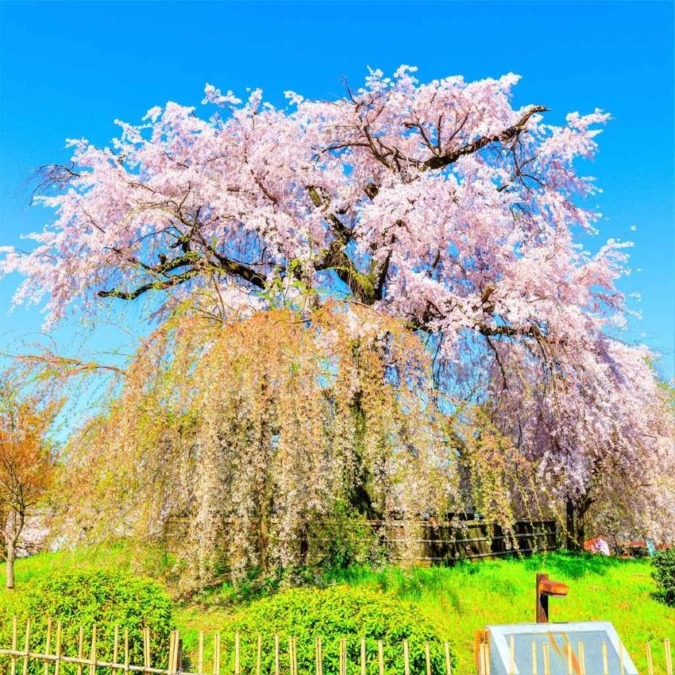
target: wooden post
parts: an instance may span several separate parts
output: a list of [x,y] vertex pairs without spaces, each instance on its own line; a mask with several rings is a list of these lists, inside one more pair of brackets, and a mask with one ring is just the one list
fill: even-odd
[[114,664],[118,664],[119,652],[119,625],[116,624],[114,627],[114,634],[113,655],[112,660]]
[[18,626],[17,617],[14,615],[12,623],[12,649],[13,653],[11,659],[11,675],[16,675],[17,657],[15,653],[18,648]]
[[262,636],[258,634],[257,643],[256,666],[256,675],[261,675],[262,648]]
[[452,675],[452,668],[450,654],[449,643],[445,640],[444,646],[445,650],[446,668],[446,675]]
[[199,675],[204,675],[204,632],[200,630],[199,634],[198,645],[198,671]]
[[383,644],[382,640],[378,640],[378,659],[379,675],[384,675],[385,671],[384,667],[384,663]]
[[651,645],[648,641],[645,646],[646,652],[648,672],[648,675],[654,675],[653,662],[651,649]]
[[23,668],[23,675],[28,675],[29,656],[30,650],[30,630],[31,626],[30,623],[30,619],[28,619],[26,624],[25,643],[24,648],[25,654]]
[[403,640],[404,660],[404,671],[405,675],[410,675],[409,651],[409,646],[407,640]]
[[220,633],[214,633],[214,646],[213,669],[213,675],[220,675]]
[[144,663],[145,673],[150,667],[151,660],[150,641],[150,633],[149,629],[146,625],[143,629],[143,637],[144,659]]
[[129,641],[129,637],[128,628],[124,628],[124,649],[125,653],[124,658],[124,671],[129,673],[130,665],[130,656]]
[[548,603],[549,597],[541,592],[541,582],[549,579],[549,574],[536,574],[536,600],[535,611],[536,623],[549,623],[549,608]]
[[426,670],[426,675],[432,675],[431,672],[430,646],[430,645],[427,641],[425,644]]
[[[50,655],[51,643],[52,619],[53,618],[49,617],[47,623],[47,630],[45,650],[45,655]],[[49,661],[45,660],[44,667],[44,675],[48,675],[49,669]]]
[[97,645],[97,628],[95,624],[92,627],[91,645],[90,652],[90,675],[96,675],[96,667]]
[[323,664],[322,643],[322,639],[320,636],[316,638],[316,650],[317,666],[317,670],[316,675],[323,675]]
[[366,672],[366,641],[364,637],[361,640],[361,675],[367,675]]
[[54,675],[60,675],[61,655],[62,631],[62,626],[61,621],[57,621],[56,638],[55,663]]
[[673,668],[671,648],[671,644],[669,639],[664,639],[664,648],[666,664],[666,675],[673,675]]
[[78,675],[82,675],[82,671],[83,669],[81,661],[83,660],[84,656],[84,628],[82,625],[79,630],[78,645],[78,659],[80,662],[78,665],[77,671]]

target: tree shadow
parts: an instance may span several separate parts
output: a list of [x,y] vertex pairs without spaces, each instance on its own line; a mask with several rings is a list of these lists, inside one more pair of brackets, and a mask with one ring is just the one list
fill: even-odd
[[616,557],[587,553],[563,551],[543,556],[534,556],[526,561],[526,566],[530,569],[546,569],[546,571],[557,572],[571,579],[578,579],[588,575],[603,575],[620,563]]

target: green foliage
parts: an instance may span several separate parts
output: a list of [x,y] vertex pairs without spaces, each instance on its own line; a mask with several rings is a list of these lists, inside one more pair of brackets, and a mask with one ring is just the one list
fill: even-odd
[[314,666],[315,637],[321,636],[325,673],[338,673],[340,639],[346,639],[350,672],[357,673],[360,661],[361,637],[366,639],[368,673],[378,673],[378,640],[383,640],[385,671],[392,675],[404,672],[403,640],[408,640],[411,673],[425,672],[425,643],[429,641],[433,672],[445,672],[445,653],[441,638],[431,623],[422,617],[414,605],[388,594],[343,586],[333,586],[326,589],[294,589],[254,603],[244,610],[234,615],[224,634],[225,642],[232,646],[237,632],[242,636],[242,667],[245,672],[254,672],[258,633],[263,637],[263,673],[274,672],[274,635],[278,634],[284,667],[287,662],[289,636],[295,637],[299,672],[310,672]]
[[675,547],[659,553],[652,559],[653,572],[653,576],[657,584],[657,596],[666,604],[670,606],[675,606]]
[[[143,663],[143,627],[150,628],[152,665],[158,667],[166,666],[169,637],[172,626],[171,600],[162,586],[155,581],[120,572],[100,570],[77,570],[35,579],[20,595],[12,596],[3,605],[4,618],[1,638],[3,644],[11,644],[11,615],[17,616],[19,623],[19,641],[22,646],[27,618],[31,620],[32,645],[44,645],[47,619],[51,618],[54,623],[61,621],[63,626],[62,641],[62,653],[73,656],[78,653],[79,631],[83,626],[85,637],[85,654],[89,654],[92,626],[97,625],[97,659],[111,661],[115,626],[119,626],[120,645],[124,645],[124,630],[128,630],[129,646],[131,663]],[[52,633],[52,646],[55,637]]]

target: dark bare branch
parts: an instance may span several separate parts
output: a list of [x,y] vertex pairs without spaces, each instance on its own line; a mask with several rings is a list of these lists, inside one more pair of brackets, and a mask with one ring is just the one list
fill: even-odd
[[516,124],[497,134],[489,136],[483,136],[468,144],[443,155],[432,157],[425,162],[423,166],[428,169],[436,169],[445,167],[457,161],[460,157],[474,153],[492,143],[498,142],[505,143],[514,138],[527,129],[527,124],[530,118],[536,113],[549,111],[549,109],[543,106],[534,106],[524,113]]

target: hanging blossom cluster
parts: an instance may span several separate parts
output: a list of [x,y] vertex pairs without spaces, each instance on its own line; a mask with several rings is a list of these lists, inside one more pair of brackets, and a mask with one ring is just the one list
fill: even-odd
[[650,367],[651,354],[608,337],[609,329],[624,322],[624,299],[614,284],[625,268],[625,244],[611,240],[592,256],[574,241],[574,230],[592,232],[599,215],[579,205],[597,191],[592,179],[578,175],[573,163],[594,156],[599,128],[609,117],[601,111],[568,115],[563,126],[548,124],[544,105],[511,106],[511,94],[517,75],[468,83],[461,76],[420,83],[413,67],[401,66],[391,78],[372,70],[362,87],[337,100],[316,101],[288,92],[289,108],[278,109],[265,102],[257,89],[245,101],[207,85],[204,104],[221,108],[207,120],[175,102],[150,110],[141,126],[120,123],[121,134],[109,148],[98,148],[83,140],[71,141],[74,151],[70,165],[44,168],[41,202],[57,213],[27,254],[5,248],[0,273],[19,272],[26,277],[14,300],[19,303],[44,301],[50,322],[62,318],[71,307],[94,312],[101,302],[151,297],[168,313],[187,297],[221,320],[246,306],[252,312],[288,298],[315,308],[325,297],[338,295],[404,321],[409,328],[429,335],[445,385],[488,400],[494,421],[524,456],[542,460],[541,479],[580,508],[602,484],[631,486],[659,509],[645,509],[643,527],[652,530],[675,517],[675,491],[665,488],[659,474],[673,475],[672,429],[667,404]]
[[390,519],[406,514],[441,514],[457,509],[457,450],[431,378],[430,356],[418,338],[395,321],[363,308],[355,309],[329,304],[302,320],[289,309],[272,310],[221,326],[198,317],[169,320],[145,343],[127,373],[123,389],[106,414],[92,421],[70,444],[63,493],[69,495],[58,529],[72,541],[85,534],[90,538],[127,535],[158,537],[177,530],[181,532],[179,552],[185,586],[208,584],[225,571],[237,580],[255,568],[269,574],[298,565],[318,564],[330,554],[331,538],[346,535],[338,529],[356,518]]

